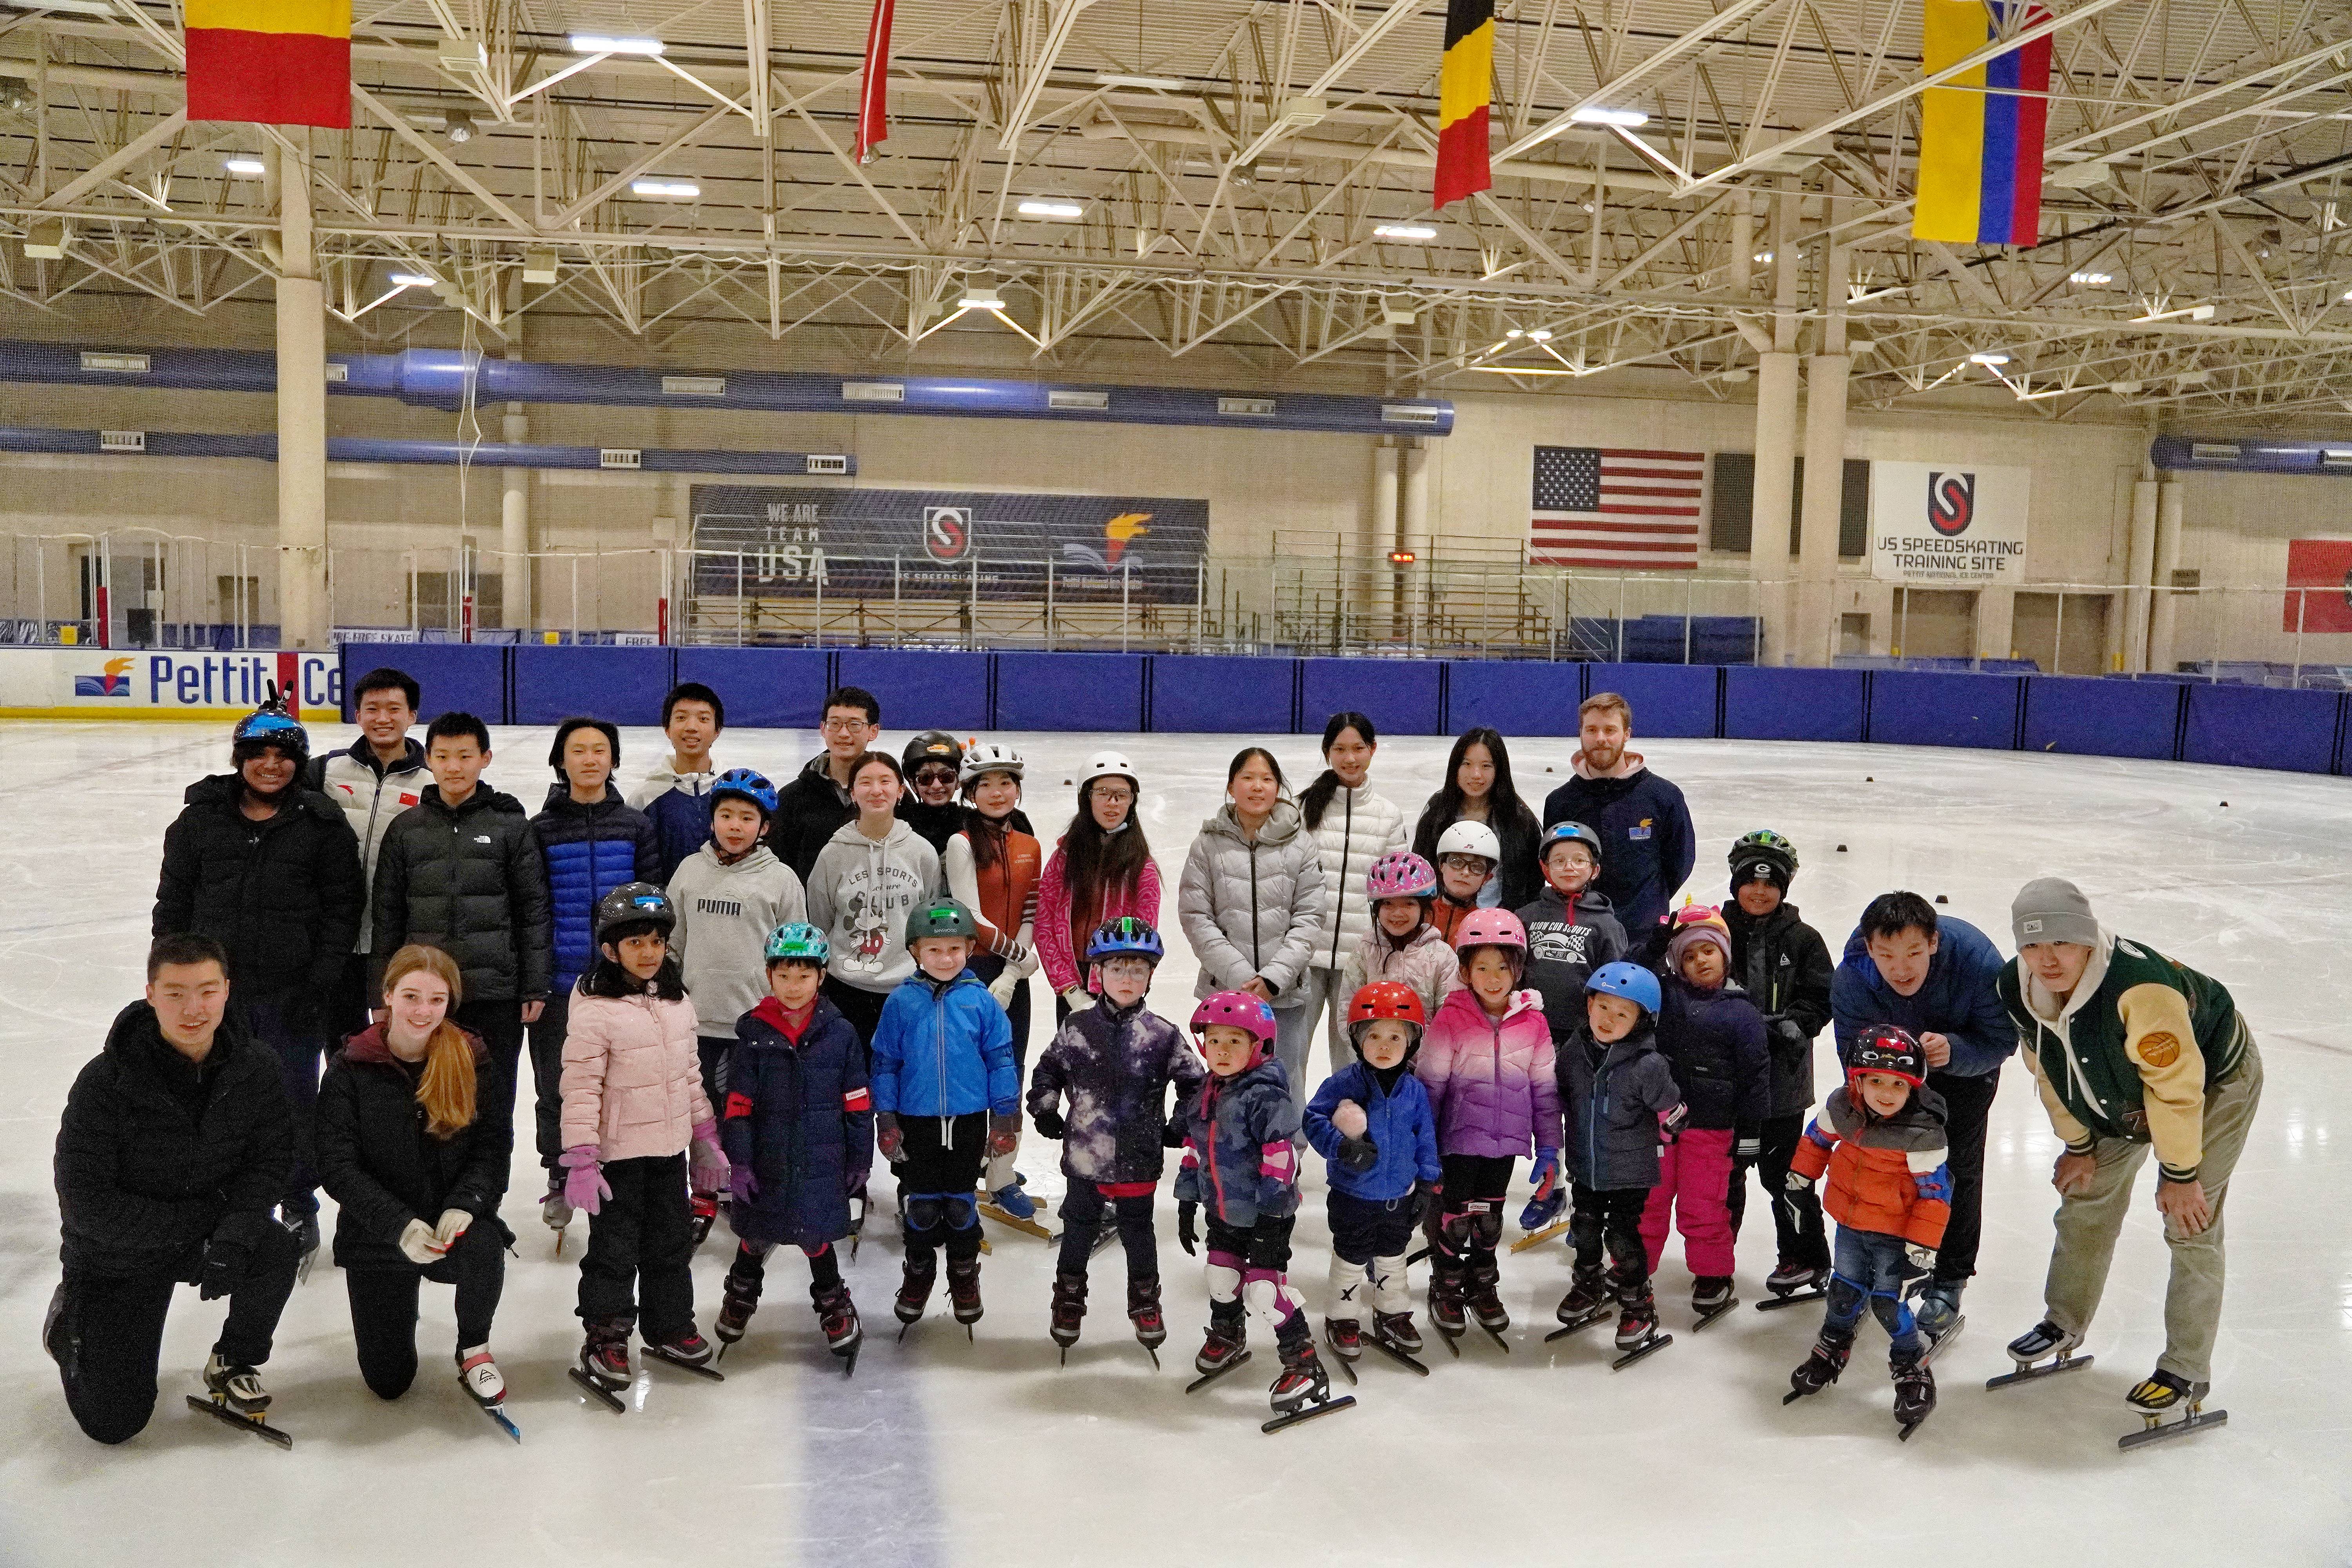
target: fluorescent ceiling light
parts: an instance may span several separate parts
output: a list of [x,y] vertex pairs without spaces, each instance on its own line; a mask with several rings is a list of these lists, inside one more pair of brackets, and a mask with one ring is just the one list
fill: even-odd
[[699,185],[688,181],[643,178],[633,181],[630,187],[632,193],[640,196],[688,199],[698,197],[700,193]]
[[[1516,340],[1525,336],[1522,329],[1513,327],[1506,331],[1505,335],[1506,339]],[[2347,298],[2352,298],[2352,295],[2347,295]]]
[[227,173],[239,175],[257,176],[266,174],[266,163],[262,159],[249,156],[235,156],[225,159],[224,167]]
[[1580,376],[1593,373],[1578,369],[1532,365],[1515,363],[1505,364],[1481,364],[1464,367],[1474,372],[1511,375],[1541,376]]
[[1004,300],[993,287],[973,286],[960,300],[960,308],[967,310],[1002,310],[1004,307]]
[[1374,230],[1374,237],[1400,240],[1425,241],[1435,238],[1438,231],[1431,226],[1401,223],[1378,225]]
[[1532,341],[1538,342],[1543,342],[1550,341],[1554,334],[1549,330],[1538,328],[1528,332],[1528,337]]
[[2113,281],[2112,275],[2105,272],[2092,271],[2078,271],[2070,274],[2069,281],[2074,284],[2092,287],[2104,287]]
[[403,288],[434,288],[437,280],[428,275],[414,272],[394,272],[389,275],[389,281],[394,285]]
[[649,37],[619,37],[596,35],[571,35],[568,45],[573,52],[581,54],[608,54],[655,57],[665,53],[665,45],[660,39]]
[[1979,353],[1969,355],[1969,363],[1988,367],[1998,367],[2010,363],[2010,356],[2004,353]]
[[1022,216],[1030,217],[1071,220],[1083,217],[1085,210],[1082,203],[1061,199],[1027,199],[1017,203],[1016,211]]
[[1646,124],[1649,117],[1643,110],[1625,109],[1612,109],[1588,105],[1572,110],[1569,119],[1577,123],[1624,128],[1636,128]]
[[1180,90],[1189,85],[1184,79],[1171,77],[1099,72],[1093,77],[1096,85],[1108,88],[1124,88],[1171,91]]
[[1753,255],[1751,260],[1756,263],[1771,263],[1774,259],[1775,252],[1769,250]]

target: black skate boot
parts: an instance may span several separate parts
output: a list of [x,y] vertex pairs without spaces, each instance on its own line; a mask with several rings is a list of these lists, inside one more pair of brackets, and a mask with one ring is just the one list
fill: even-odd
[[1694,1329],[1703,1329],[1739,1304],[1729,1276],[1707,1276],[1696,1279],[1691,1306],[1697,1319]]
[[1462,1262],[1441,1252],[1433,1256],[1428,1305],[1433,1325],[1445,1339],[1451,1350],[1454,1341],[1466,1331],[1465,1271]]
[[692,1373],[712,1381],[723,1381],[723,1375],[710,1364],[715,1355],[715,1347],[702,1336],[689,1320],[680,1332],[661,1340],[648,1339],[644,1346],[646,1358]]
[[1169,1338],[1160,1304],[1160,1281],[1156,1277],[1130,1278],[1128,1288],[1128,1311],[1138,1341],[1150,1355],[1156,1370],[1160,1364],[1156,1350]]
[[1646,1274],[1636,1279],[1619,1279],[1614,1289],[1621,1312],[1613,1341],[1621,1353],[1612,1363],[1612,1370],[1622,1369],[1674,1342],[1671,1334],[1661,1331],[1652,1285]]
[[2090,1354],[2075,1355],[2071,1352],[2081,1343],[2081,1335],[2061,1328],[2047,1319],[2009,1343],[2005,1350],[2016,1364],[2014,1372],[1987,1380],[1986,1388],[1996,1389],[2091,1365],[2095,1358]]
[[1270,1388],[1270,1400],[1276,1416],[1262,1425],[1262,1430],[1269,1434],[1324,1414],[1354,1405],[1353,1396],[1332,1397],[1328,1375],[1318,1354],[1303,1314],[1294,1313],[1276,1335],[1283,1370]]
[[569,1369],[569,1375],[576,1384],[616,1415],[626,1409],[618,1394],[631,1382],[628,1343],[632,1324],[629,1319],[591,1320],[585,1326],[585,1335],[578,1366]]
[[955,1321],[966,1326],[970,1339],[971,1326],[982,1318],[983,1310],[980,1289],[981,1265],[977,1258],[966,1259],[950,1259],[947,1265],[948,1288]]
[[1085,1276],[1057,1271],[1052,1289],[1050,1334],[1055,1343],[1061,1348],[1063,1363],[1066,1364],[1066,1350],[1079,1340],[1085,1313],[1087,1281]]
[[720,1343],[719,1355],[722,1359],[726,1349],[743,1337],[759,1301],[761,1283],[730,1270],[722,1281],[722,1305],[714,1321],[714,1334]]
[[1246,1344],[1246,1314],[1243,1304],[1237,1300],[1211,1302],[1211,1319],[1202,1348],[1195,1356],[1195,1368],[1203,1375],[1188,1387],[1189,1393],[1248,1359]]
[[862,1340],[862,1326],[845,1282],[837,1281],[826,1286],[811,1285],[811,1300],[830,1352],[844,1361],[845,1375],[852,1375]]
[[923,1316],[936,1281],[937,1268],[935,1257],[927,1256],[919,1259],[910,1256],[905,1261],[901,1285],[894,1302],[894,1313],[903,1325],[900,1335],[903,1340],[906,1326],[911,1326]]
[[1770,1310],[1823,1299],[1826,1295],[1828,1269],[1808,1263],[1782,1260],[1768,1277],[1765,1282],[1770,1299],[1758,1303],[1758,1310]]
[[[1571,1332],[1597,1321],[1605,1315],[1612,1300],[1601,1266],[1598,1262],[1588,1265],[1580,1263],[1575,1266],[1570,1287],[1557,1307],[1556,1315],[1566,1331]],[[1548,1341],[1562,1336],[1556,1333],[1547,1336]]]
[[1375,1312],[1372,1337],[1375,1343],[1407,1356],[1418,1355],[1424,1347],[1411,1311],[1392,1313]]
[[1360,1320],[1353,1318],[1326,1319],[1324,1325],[1324,1338],[1333,1353],[1344,1362],[1351,1363],[1360,1358],[1363,1348],[1362,1326]]
[[1499,1271],[1493,1253],[1480,1252],[1472,1255],[1466,1269],[1469,1313],[1480,1326],[1507,1350],[1507,1345],[1501,1338],[1501,1332],[1510,1327],[1510,1316],[1499,1296]]
[[1895,1415],[1899,1426],[1899,1438],[1906,1441],[1916,1428],[1932,1413],[1936,1404],[1936,1389],[1932,1369],[1927,1364],[1923,1350],[1907,1352],[1897,1352],[1890,1354],[1890,1371],[1895,1389]]
[[1784,1405],[1818,1392],[1838,1380],[1849,1359],[1853,1341],[1853,1331],[1824,1329],[1806,1361],[1791,1373],[1791,1392],[1783,1398]]

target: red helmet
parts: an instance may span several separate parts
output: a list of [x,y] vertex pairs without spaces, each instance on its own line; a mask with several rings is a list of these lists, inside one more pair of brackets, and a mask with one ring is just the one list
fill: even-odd
[[1249,993],[1223,990],[1200,1000],[1191,1018],[1191,1030],[1196,1037],[1202,1036],[1209,1027],[1223,1026],[1241,1028],[1251,1035],[1256,1046],[1252,1061],[1263,1059],[1276,1037],[1276,1022],[1270,1005]]
[[1846,1077],[1848,1083],[1863,1073],[1882,1073],[1898,1077],[1916,1088],[1924,1088],[1927,1069],[1924,1048],[1909,1032],[1894,1026],[1874,1026],[1865,1031],[1851,1050],[1846,1062]]
[[1347,1021],[1350,1026],[1380,1019],[1400,1019],[1419,1027],[1426,1025],[1426,1012],[1419,994],[1410,985],[1401,982],[1389,981],[1370,984],[1360,989],[1349,1005]]

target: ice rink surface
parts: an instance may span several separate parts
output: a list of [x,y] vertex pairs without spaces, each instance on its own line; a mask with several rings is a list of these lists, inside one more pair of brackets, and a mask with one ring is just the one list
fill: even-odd
[[[1669,1349],[1612,1374],[1601,1329],[1546,1347],[1569,1258],[1558,1245],[1503,1260],[1510,1354],[1474,1331],[1453,1360],[1423,1320],[1433,1374],[1424,1381],[1368,1356],[1355,1410],[1262,1437],[1272,1347],[1208,1392],[1182,1394],[1205,1314],[1200,1263],[1178,1251],[1168,1198],[1160,1226],[1171,1337],[1157,1375],[1124,1321],[1121,1253],[1098,1255],[1086,1335],[1061,1371],[1045,1331],[1052,1249],[993,1226],[976,1342],[935,1310],[899,1344],[888,1307],[899,1255],[886,1204],[850,1276],[868,1336],[852,1382],[823,1352],[796,1258],[778,1254],[763,1306],[717,1386],[660,1369],[641,1375],[624,1417],[593,1407],[562,1376],[580,1342],[573,1304],[581,1221],[560,1263],[531,1205],[540,1176],[525,1152],[506,1210],[520,1237],[494,1341],[526,1443],[516,1448],[469,1406],[448,1370],[449,1293],[426,1289],[416,1385],[397,1404],[378,1403],[357,1376],[341,1282],[325,1256],[289,1308],[267,1375],[290,1455],[226,1430],[184,1406],[221,1313],[184,1289],[174,1300],[154,1422],[121,1449],[93,1445],[72,1426],[37,1331],[58,1269],[49,1156],[64,1093],[139,982],[162,837],[190,779],[227,766],[225,726],[13,723],[0,731],[0,1563],[872,1564],[1409,1563],[1921,1562],[2345,1564],[2352,1439],[2352,785],[2341,780],[2158,763],[1936,750],[1668,740],[1638,746],[1688,794],[1702,837],[1693,891],[1717,901],[1730,839],[1760,826],[1793,837],[1804,861],[1791,895],[1837,951],[1868,896],[1898,886],[1942,896],[2006,949],[2009,898],[2035,874],[2077,879],[2108,923],[2225,981],[2248,1015],[2267,1063],[2266,1098],[2229,1195],[2230,1288],[2212,1397],[2230,1425],[2127,1456],[2114,1442],[2138,1425],[2122,1399],[2160,1349],[2165,1257],[2146,1172],[2081,1373],[1990,1394],[2006,1341],[2035,1322],[2051,1237],[2053,1136],[2021,1066],[2006,1069],[1988,1152],[1985,1240],[1964,1334],[1937,1363],[1941,1405],[1909,1444],[1895,1443],[1882,1335],[1866,1325],[1843,1383],[1792,1408],[1780,1399],[1818,1328],[1819,1308],[1734,1314],[1694,1336],[1678,1246],[1657,1277]],[[1026,805],[1050,847],[1073,799],[1064,782],[1098,745],[1126,749],[1144,774],[1143,816],[1170,889],[1200,820],[1217,804],[1235,737],[1013,735],[1033,765]],[[1372,784],[1412,811],[1435,784],[1447,742],[1407,737],[1381,747]],[[1328,1239],[1319,1163],[1310,1157],[1293,1272],[1319,1321]],[[505,729],[489,780],[538,808],[548,730]],[[806,731],[727,734],[719,760],[788,777],[816,744]],[[1531,805],[1565,775],[1572,741],[1515,744],[1514,769]],[[1738,1279],[1750,1303],[1775,1259],[1761,1197],[1750,1202]],[[1190,1010],[1193,965],[1173,933],[1153,1005],[1181,1021]],[[722,1225],[697,1260],[697,1309],[706,1331],[732,1244]],[[1059,1194],[1053,1148],[1031,1133],[1021,1162],[1035,1190]],[[1276,744],[1299,786],[1318,766],[1311,736]],[[642,775],[660,738],[629,731],[621,777]]]

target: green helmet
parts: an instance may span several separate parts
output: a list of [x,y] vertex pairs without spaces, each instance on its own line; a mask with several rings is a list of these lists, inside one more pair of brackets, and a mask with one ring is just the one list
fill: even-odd
[[919,906],[910,912],[905,929],[905,942],[909,950],[920,939],[928,937],[953,937],[971,940],[977,937],[977,925],[970,910],[954,899],[947,898]]
[[814,925],[804,922],[794,922],[779,926],[768,935],[764,946],[764,958],[769,964],[784,960],[806,960],[824,965],[829,960],[829,942],[824,932]]

